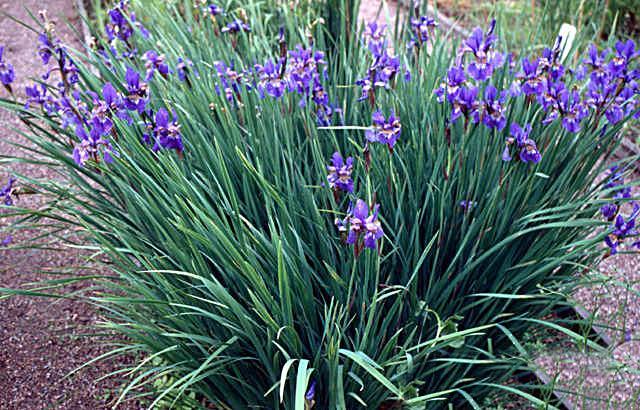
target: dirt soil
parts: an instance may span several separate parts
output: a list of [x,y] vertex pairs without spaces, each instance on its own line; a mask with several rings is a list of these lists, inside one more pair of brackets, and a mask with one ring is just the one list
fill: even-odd
[[[96,383],[97,378],[115,369],[115,365],[105,362],[94,365],[74,376],[64,378],[67,374],[106,350],[90,338],[81,338],[83,334],[96,332],[90,327],[100,319],[96,311],[87,304],[71,300],[28,297],[11,297],[0,301],[0,409],[32,410],[45,409],[107,409],[112,398],[108,390],[115,387],[115,380]],[[24,87],[32,83],[28,78],[45,72],[37,52],[37,34],[12,21],[5,14],[11,15],[22,21],[31,21],[26,9],[36,12],[46,6],[50,18],[58,21],[56,32],[73,47],[81,44],[65,21],[76,26],[79,22],[72,0],[32,0],[14,1],[0,0],[0,44],[5,46],[4,59],[14,65],[16,77],[13,89],[24,100]],[[59,251],[53,250],[0,248],[0,287],[17,288],[25,284],[52,277],[38,273],[45,271],[55,273],[85,264],[80,252],[70,248]],[[21,126],[13,115],[0,110],[0,156],[18,155],[20,151],[10,143],[27,143],[25,139],[11,129]],[[53,171],[47,168],[24,164],[10,164],[0,168],[0,185],[5,186],[9,171],[35,178],[58,178]],[[36,195],[21,195],[16,205],[33,209],[42,206],[44,199]],[[31,246],[30,239],[39,233],[32,231],[14,235],[13,246]],[[5,233],[0,219],[0,240],[4,239]],[[1,88],[0,96],[7,98],[7,92]],[[73,291],[80,289],[77,285],[64,290]]]

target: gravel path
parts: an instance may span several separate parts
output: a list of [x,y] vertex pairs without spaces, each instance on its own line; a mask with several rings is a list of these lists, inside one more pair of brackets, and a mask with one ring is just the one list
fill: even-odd
[[[115,386],[112,380],[97,385],[94,380],[112,370],[108,362],[99,364],[66,379],[65,375],[92,358],[102,353],[104,349],[88,338],[80,338],[83,333],[92,332],[90,326],[99,320],[97,313],[88,305],[77,301],[27,297],[14,297],[0,301],[0,409],[36,410],[41,409],[103,409],[111,399],[106,388]],[[21,96],[29,78],[45,71],[36,52],[36,34],[10,20],[5,13],[24,21],[30,21],[26,8],[36,12],[44,6],[48,9],[50,18],[58,20],[57,33],[71,45],[77,46],[79,42],[65,22],[75,24],[79,22],[72,0],[32,0],[12,1],[0,0],[0,44],[5,45],[4,59],[15,66],[16,78],[13,88]],[[0,287],[16,288],[27,283],[50,278],[38,273],[45,271],[56,272],[85,264],[80,253],[70,248],[61,251],[33,249],[0,249]],[[20,153],[10,142],[26,143],[12,128],[20,126],[15,116],[0,110],[0,155],[16,155]],[[4,185],[9,171],[37,178],[56,178],[52,171],[42,167],[11,163],[4,169],[0,168],[0,184]],[[24,207],[37,208],[43,204],[43,198],[33,195],[22,195],[17,204]],[[36,232],[23,232],[14,236],[14,244],[29,246],[29,239]],[[7,97],[6,91],[2,88],[0,95]],[[78,290],[79,286],[66,289],[70,291]]]

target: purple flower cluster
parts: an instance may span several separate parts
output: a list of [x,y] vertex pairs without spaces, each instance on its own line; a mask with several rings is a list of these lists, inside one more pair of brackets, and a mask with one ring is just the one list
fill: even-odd
[[399,118],[395,116],[395,112],[392,112],[387,119],[381,111],[375,111],[372,115],[373,126],[365,132],[365,136],[368,142],[377,142],[388,146],[388,147],[391,152],[401,134],[401,124]]
[[538,163],[542,157],[537,148],[535,141],[530,138],[531,128],[532,128],[530,124],[528,124],[523,128],[515,122],[511,124],[510,131],[510,135],[506,140],[506,146],[502,155],[502,159],[505,161],[512,161],[511,150],[511,146],[514,145],[519,152],[518,158],[525,163],[529,162]]
[[172,117],[170,121],[168,111],[162,108],[157,111],[154,118],[149,112],[148,116],[153,118],[153,122],[149,119],[147,123],[147,128],[148,132],[144,134],[143,140],[147,143],[153,143],[152,151],[157,151],[161,149],[172,149],[181,154],[184,148],[180,131],[180,126],[177,121],[177,116],[174,110]]
[[480,95],[480,85],[492,78],[494,72],[504,64],[504,55],[494,50],[496,41],[496,37],[493,33],[495,29],[495,20],[493,20],[486,34],[479,28],[474,29],[470,37],[463,44],[453,66],[448,69],[447,76],[435,92],[437,99],[440,103],[448,102],[451,106],[451,121],[454,122],[463,115],[467,123],[470,119],[475,123],[482,123],[491,128],[501,130],[506,126],[505,105],[508,95],[506,91],[499,92],[492,84],[487,85],[484,91],[484,98],[478,99]]
[[10,93],[12,92],[11,85],[15,79],[15,75],[14,68],[12,64],[7,62],[3,60],[4,50],[4,46],[0,46],[0,81],[3,85]]
[[137,111],[140,115],[145,111],[149,101],[148,90],[148,85],[140,80],[140,74],[131,67],[128,67],[125,75],[126,87],[126,93],[124,97],[124,106],[131,111]]
[[301,97],[298,104],[302,108],[306,107],[312,102],[314,107],[318,124],[322,126],[331,125],[335,114],[341,115],[341,110],[331,104],[322,80],[327,77],[325,56],[324,52],[303,47],[300,43],[292,50],[286,51],[286,45],[281,39],[281,56],[276,60],[268,60],[263,64],[255,64],[253,72],[253,83],[261,98],[270,97],[276,99],[280,99],[287,93],[297,94]]
[[219,81],[215,86],[216,92],[219,94],[223,93],[228,102],[234,102],[234,96],[240,101],[240,90],[243,85],[247,86],[249,83],[249,72],[245,71],[239,72],[235,70],[233,61],[228,65],[222,61],[217,61],[213,64],[216,71],[214,75],[217,75]]
[[330,188],[336,192],[343,191],[349,193],[353,192],[354,183],[351,175],[353,170],[353,157],[347,157],[345,161],[338,151],[333,153],[331,165],[327,166],[328,174],[327,179]]
[[[369,23],[363,35],[363,40],[367,46],[373,58],[372,64],[367,70],[367,75],[356,81],[356,85],[361,86],[361,96],[359,102],[368,99],[372,107],[375,105],[375,93],[377,88],[389,89],[394,87],[397,75],[402,69],[399,58],[390,54],[387,47],[386,36],[386,25],[377,25],[379,24],[375,23]],[[406,67],[404,77],[405,81],[410,81],[410,73]]]
[[432,37],[432,35],[438,25],[437,21],[431,17],[425,16],[419,16],[411,19],[410,23],[412,34],[411,40],[408,42],[407,47],[410,48],[421,48],[423,44],[427,43]]
[[631,187],[624,184],[624,175],[618,166],[613,166],[609,171],[610,174],[606,184],[604,185],[604,189],[610,191],[613,195],[611,199],[612,202],[604,205],[601,209],[602,216],[612,222],[618,213],[622,201],[631,198]]
[[636,118],[640,118],[638,96],[640,89],[638,82],[640,75],[637,62],[640,53],[632,39],[625,42],[620,41],[615,44],[615,52],[609,49],[599,53],[594,44],[590,49],[588,56],[584,61],[584,72],[589,72],[589,79],[585,102],[591,109],[595,111],[598,118],[603,114],[610,124],[616,124],[626,116],[634,114]]
[[[603,217],[609,221],[614,222],[608,234],[605,238],[605,243],[609,247],[611,256],[616,254],[620,245],[624,244],[625,240],[628,238],[640,235],[636,227],[636,221],[640,213],[640,205],[634,201],[629,202],[634,209],[629,216],[625,218],[621,213],[621,209],[624,201],[631,198],[631,187],[625,184],[623,173],[617,165],[609,169],[610,174],[604,188],[612,194],[611,202],[602,206],[600,210]],[[640,239],[630,245],[640,249]]]
[[[639,236],[640,232],[636,228],[636,220],[640,213],[640,205],[633,203],[633,212],[626,218],[619,214],[616,216],[615,221],[609,233],[605,238],[605,242],[610,249],[610,254],[614,255],[618,252],[618,248],[625,243],[626,239]],[[640,240],[633,242],[631,246],[640,249]]]
[[127,55],[133,55],[135,52],[130,40],[136,29],[140,31],[141,35],[145,38],[149,38],[149,33],[142,24],[136,21],[136,17],[134,12],[129,12],[127,8],[128,4],[128,0],[122,0],[117,3],[117,5],[108,11],[108,20],[105,26],[105,30],[109,41],[113,44],[117,39],[126,45],[130,53]]
[[[604,118],[613,125],[632,113],[638,115],[640,89],[638,83],[640,72],[637,67],[637,61],[640,56],[633,41],[617,42],[614,52],[610,50],[599,52],[593,45],[581,67],[577,71],[566,70],[561,61],[560,41],[552,48],[545,48],[539,57],[526,57],[521,60],[521,70],[509,88],[501,91],[497,89],[490,83],[497,69],[504,65],[504,56],[494,50],[496,41],[494,20],[486,33],[477,27],[465,42],[452,67],[435,93],[440,103],[448,102],[451,108],[450,117],[451,124],[461,117],[465,117],[465,126],[470,122],[501,131],[506,127],[510,103],[522,95],[527,105],[537,103],[545,113],[542,120],[542,125],[548,125],[558,120],[566,131],[576,134],[582,130],[584,121],[588,118],[594,119],[594,126],[598,126],[600,119]],[[519,158],[525,162],[539,162],[540,155],[534,141],[522,134],[520,127],[516,124],[520,132],[511,128],[511,135],[506,138],[506,146],[502,159],[511,160],[510,146],[515,145],[519,151]],[[572,81],[589,77],[587,87],[581,87]],[[509,69],[518,66],[515,60],[510,56]]]
[[[479,123],[481,122],[490,129],[494,128],[500,131],[506,126],[505,107],[505,101],[508,94],[504,91],[500,93],[493,85],[489,85],[485,88],[484,99],[482,100],[473,102],[470,104],[471,108],[471,117],[474,123]],[[469,88],[470,95],[475,95],[476,91],[472,88]]]
[[351,203],[344,219],[336,219],[335,223],[340,232],[348,232],[346,242],[350,245],[354,245],[354,252],[357,258],[363,247],[371,249],[376,249],[378,240],[384,236],[384,232],[379,219],[379,204],[372,205],[371,211],[365,200],[357,199],[355,207]]

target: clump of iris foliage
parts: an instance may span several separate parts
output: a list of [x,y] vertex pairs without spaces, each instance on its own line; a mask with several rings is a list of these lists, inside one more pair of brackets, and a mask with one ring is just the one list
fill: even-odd
[[45,162],[66,177],[61,181],[12,180],[5,195],[11,203],[15,185],[26,184],[52,198],[45,210],[7,209],[5,215],[19,218],[18,225],[40,220],[82,227],[98,261],[108,259],[113,274],[99,280],[103,292],[90,298],[107,316],[103,326],[121,336],[108,356],[128,355],[138,361],[117,374],[125,379],[120,399],[147,396],[149,404],[223,408],[412,408],[475,407],[501,388],[535,401],[535,386],[518,386],[516,376],[527,368],[529,358],[520,341],[528,330],[548,326],[577,337],[550,315],[594,262],[615,252],[633,252],[636,215],[625,211],[632,199],[624,180],[630,159],[618,163],[609,180],[599,179],[619,141],[620,130],[638,113],[638,52],[632,42],[620,42],[611,50],[588,49],[576,58],[556,44],[539,51],[509,53],[499,39],[495,20],[461,41],[439,31],[436,20],[416,14],[393,35],[382,25],[357,26],[357,2],[304,2],[294,8],[274,2],[148,2],[118,3],[104,15],[102,28],[81,53],[61,43],[45,13],[40,16],[34,40],[46,74],[35,73],[26,103],[9,96],[0,102],[28,124],[35,151],[21,161]]

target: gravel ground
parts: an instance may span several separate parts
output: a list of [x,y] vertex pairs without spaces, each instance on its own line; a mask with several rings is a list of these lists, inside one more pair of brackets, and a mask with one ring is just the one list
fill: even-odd
[[[28,297],[14,297],[0,301],[0,409],[36,410],[41,409],[107,409],[111,398],[108,389],[115,387],[115,380],[110,380],[97,384],[94,380],[115,368],[113,363],[100,363],[65,379],[65,375],[106,350],[94,341],[80,336],[85,333],[93,333],[91,326],[99,320],[98,314],[91,306],[78,301]],[[24,21],[30,20],[26,8],[36,12],[46,5],[50,17],[58,21],[57,33],[75,47],[79,43],[65,23],[78,24],[78,19],[71,0],[48,0],[44,2],[36,0],[10,1],[0,0],[0,44],[5,45],[4,59],[14,65],[16,74],[15,91],[22,95],[29,76],[45,72],[36,51],[36,34],[10,20],[5,13]],[[38,272],[48,271],[52,273],[71,269],[85,264],[81,254],[69,247],[61,251],[34,249],[0,249],[0,287],[17,288],[27,283],[50,278]],[[10,113],[0,112],[0,129],[4,130],[0,139],[0,155],[17,155],[20,151],[10,143],[27,143],[12,128],[21,128],[19,123]],[[26,164],[11,164],[0,171],[0,184],[5,184],[9,171],[35,178],[56,178],[55,173],[48,169]],[[45,199],[35,195],[22,195],[17,205],[32,208],[41,207]],[[33,238],[38,232],[32,231],[15,234],[14,244],[29,246],[29,238]],[[81,290],[79,285],[65,289],[69,291]],[[6,91],[2,88],[0,95],[6,99]],[[4,223],[0,220],[0,233]],[[88,273],[82,269],[79,273]]]

